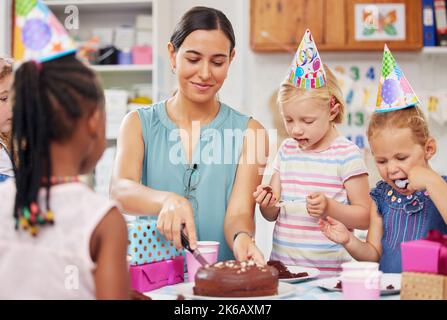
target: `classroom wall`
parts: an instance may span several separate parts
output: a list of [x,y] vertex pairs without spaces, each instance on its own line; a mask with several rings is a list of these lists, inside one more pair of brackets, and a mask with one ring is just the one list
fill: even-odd
[[[252,51],[249,46],[249,0],[231,0],[224,1],[216,0],[197,0],[193,1],[171,0],[172,13],[173,21],[177,21],[184,12],[195,5],[211,6],[223,11],[232,22],[236,35],[236,57],[231,67],[228,78],[220,93],[220,98],[237,109],[251,115],[258,120],[268,129],[273,127],[272,117],[268,107],[268,99],[285,75],[294,53],[257,53]],[[392,52],[401,67],[416,93],[433,90],[446,90],[447,76],[447,54],[434,55],[416,52]],[[348,70],[354,65],[363,71],[372,66],[379,72],[382,58],[382,52],[343,52],[339,53],[331,52],[320,52],[322,60],[331,67],[341,66]],[[443,174],[447,174],[447,128],[430,120],[430,129],[438,141],[438,153],[432,161],[433,168]],[[265,221],[256,209],[257,232],[256,239],[258,244],[267,258],[271,249],[271,236],[273,224]],[[271,150],[273,156],[276,150]]]
[[[230,69],[228,78],[220,92],[220,99],[241,111],[251,115],[258,120],[267,128],[273,128],[272,117],[268,107],[268,101],[271,95],[285,76],[294,53],[256,53],[249,48],[249,1],[231,0],[224,1],[214,0],[170,0],[171,4],[173,22],[178,21],[181,15],[190,8],[196,5],[210,6],[223,11],[233,24],[236,36],[236,57]],[[393,52],[394,56],[417,94],[429,91],[446,90],[447,76],[447,53],[441,54],[429,54],[417,52]],[[333,68],[340,66],[344,67],[347,71],[353,66],[357,66],[364,74],[369,67],[374,67],[376,71],[380,70],[382,52],[320,52],[323,62]],[[447,141],[446,127],[430,120],[430,127],[434,136],[438,139],[439,150],[432,162],[433,167],[442,173],[447,174],[447,146],[443,141]],[[165,85],[173,86],[174,81],[172,77]]]

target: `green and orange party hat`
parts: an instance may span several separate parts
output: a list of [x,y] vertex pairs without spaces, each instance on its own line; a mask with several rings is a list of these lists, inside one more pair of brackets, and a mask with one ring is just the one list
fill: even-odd
[[382,62],[381,75],[378,90],[376,105],[376,112],[386,112],[403,109],[405,108],[414,106],[420,103],[410,84],[406,78],[403,72],[392,55],[386,44],[385,44]]

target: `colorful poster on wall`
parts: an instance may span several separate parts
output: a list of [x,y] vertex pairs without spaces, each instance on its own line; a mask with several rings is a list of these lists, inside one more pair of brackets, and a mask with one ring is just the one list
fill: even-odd
[[406,40],[405,4],[401,3],[397,3],[393,4],[355,4],[355,41],[375,41]]

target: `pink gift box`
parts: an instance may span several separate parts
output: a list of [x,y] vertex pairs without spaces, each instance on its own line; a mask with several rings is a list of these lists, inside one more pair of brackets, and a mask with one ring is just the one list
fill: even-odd
[[164,286],[176,284],[184,281],[184,260],[183,256],[179,256],[174,259],[153,263],[136,266],[130,266],[129,273],[130,271],[131,287],[138,292],[147,292]]
[[403,272],[415,272],[439,274],[446,274],[447,267],[446,252],[447,247],[443,245],[443,239],[438,236],[436,240],[431,233],[426,239],[423,239],[401,243],[402,261],[402,268]]
[[152,47],[147,45],[142,45],[144,46],[134,46],[132,49],[132,59],[134,64],[152,64],[153,59],[152,54]]

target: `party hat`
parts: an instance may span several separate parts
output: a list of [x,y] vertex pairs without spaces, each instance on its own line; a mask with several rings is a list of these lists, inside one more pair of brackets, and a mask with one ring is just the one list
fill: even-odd
[[39,0],[15,0],[15,19],[14,42],[14,58],[18,61],[30,60],[34,59],[43,62],[76,52],[76,47],[74,42],[70,37],[62,25],[48,7]]
[[298,88],[311,89],[319,88],[325,86],[326,82],[326,77],[323,65],[315,43],[309,29],[307,29],[301,41],[289,70],[288,78],[291,83]]
[[403,72],[398,65],[386,44],[385,45],[383,56],[381,73],[376,104],[376,112],[387,112],[402,109],[413,106],[420,103],[420,102],[410,85]]

